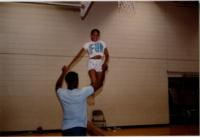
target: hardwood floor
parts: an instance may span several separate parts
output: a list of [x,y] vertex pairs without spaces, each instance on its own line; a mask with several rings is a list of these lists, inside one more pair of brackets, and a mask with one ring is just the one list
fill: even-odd
[[[107,130],[102,131],[107,134],[104,135],[111,136],[148,136],[158,136],[156,135],[163,136],[169,136],[173,135],[178,136],[176,135],[184,136],[182,135],[190,136],[199,135],[199,125],[168,125],[170,126],[152,127],[138,127],[122,129],[118,128],[114,130],[110,129],[112,128],[107,128]],[[51,132],[47,132],[45,131],[41,133],[34,133],[29,132],[21,134],[13,134],[11,135],[15,135],[20,136],[18,135],[25,136],[62,136],[61,132],[59,131]]]
[[142,135],[146,136],[145,135],[155,136],[160,135],[169,135],[167,136],[174,135],[199,135],[199,129],[198,125],[170,125],[172,126],[155,127],[139,128],[120,129],[107,131],[111,135],[115,135],[122,136],[124,135],[129,136]]

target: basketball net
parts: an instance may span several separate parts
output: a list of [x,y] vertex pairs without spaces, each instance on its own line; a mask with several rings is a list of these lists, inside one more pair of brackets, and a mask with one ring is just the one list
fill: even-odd
[[130,1],[120,0],[122,1],[119,0],[118,3],[118,8],[120,13],[123,12],[129,13],[129,14],[133,13],[134,9],[134,1]]

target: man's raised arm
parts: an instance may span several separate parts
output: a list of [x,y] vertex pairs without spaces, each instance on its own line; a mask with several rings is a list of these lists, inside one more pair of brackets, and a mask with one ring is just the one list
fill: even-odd
[[67,68],[69,67],[63,66],[62,71],[62,72],[59,77],[56,83],[55,90],[56,91],[63,86],[62,85],[62,84],[65,76],[69,69]]

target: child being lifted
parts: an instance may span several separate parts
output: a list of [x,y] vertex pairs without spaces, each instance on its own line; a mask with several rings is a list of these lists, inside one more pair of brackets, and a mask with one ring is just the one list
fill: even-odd
[[107,47],[104,41],[100,40],[100,32],[98,29],[94,29],[92,30],[90,35],[91,41],[85,43],[81,49],[68,66],[68,68],[71,68],[72,66],[81,56],[83,54],[86,52],[88,53],[88,58],[89,56],[88,63],[88,70],[89,76],[93,84],[99,83],[97,82],[100,81],[102,77],[102,70],[107,70],[108,66],[109,55]]

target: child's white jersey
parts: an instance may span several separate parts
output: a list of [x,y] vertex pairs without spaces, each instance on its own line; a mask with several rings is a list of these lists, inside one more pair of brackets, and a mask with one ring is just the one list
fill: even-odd
[[87,50],[89,57],[90,58],[95,57],[93,56],[99,55],[104,56],[104,50],[106,47],[106,46],[105,42],[104,42],[100,40],[99,40],[95,42],[94,41],[86,42],[88,43],[84,44],[83,48],[86,50]]

